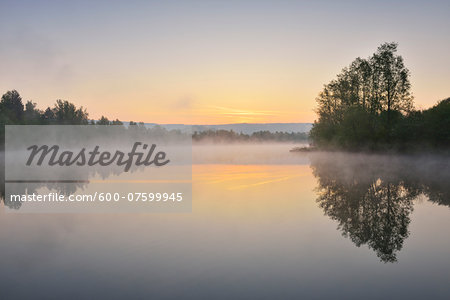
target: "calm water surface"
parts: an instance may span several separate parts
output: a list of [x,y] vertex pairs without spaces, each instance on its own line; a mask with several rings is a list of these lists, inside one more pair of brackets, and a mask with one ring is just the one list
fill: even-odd
[[112,298],[158,298],[213,299],[254,298],[373,299],[377,298],[424,299],[448,299],[450,294],[450,208],[449,167],[447,159],[429,157],[413,157],[371,156],[344,154],[293,154],[288,152],[289,145],[243,147],[233,146],[194,147],[193,186],[193,212],[185,214],[11,214],[7,205],[0,214],[0,299],[35,298],[49,299]]

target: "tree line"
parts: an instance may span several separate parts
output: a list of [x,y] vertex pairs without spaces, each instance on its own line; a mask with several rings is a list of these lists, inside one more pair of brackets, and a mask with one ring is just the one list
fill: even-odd
[[383,43],[373,55],[365,59],[361,58],[356,59],[330,82],[326,84],[316,99],[318,105],[317,109],[318,119],[314,124],[310,134],[311,141],[316,147],[324,149],[368,150],[384,150],[388,149],[403,150],[422,148],[440,148],[450,146],[450,98],[441,101],[431,108],[426,110],[415,110],[411,93],[410,72],[405,66],[403,58],[397,54],[397,43]]
[[296,132],[280,132],[260,131],[250,134],[238,133],[232,130],[209,130],[205,131],[195,131],[192,136],[193,142],[206,142],[219,143],[242,142],[306,142],[308,139],[308,133]]
[[[5,93],[2,97],[0,103],[0,124],[5,125],[21,124],[30,125],[123,125],[123,122],[119,120],[110,120],[103,115],[99,120],[90,120],[89,115],[85,108],[81,107],[76,107],[76,105],[66,100],[57,100],[53,107],[48,107],[44,110],[38,109],[36,103],[29,101],[23,104],[22,98],[16,90],[12,90]],[[193,137],[193,141],[198,142],[204,141],[221,142],[251,142],[262,141],[285,142],[305,142],[308,138],[308,133],[297,133],[260,131],[249,134],[238,133],[231,130],[207,130],[209,131],[194,132]],[[137,123],[130,120],[129,125],[145,130],[145,126],[143,122]],[[162,127],[157,126],[151,130],[153,134],[158,131],[165,131]],[[1,134],[3,137],[5,127],[1,126]]]
[[0,106],[0,124],[9,125],[17,124],[30,125],[46,125],[50,124],[81,125],[95,124],[100,125],[120,125],[124,124],[118,120],[110,121],[105,117],[103,115],[99,121],[89,120],[87,110],[82,107],[77,107],[71,102],[64,100],[57,100],[53,107],[48,107],[44,110],[41,110],[36,107],[36,103],[29,101],[27,101],[24,106],[21,95],[15,90],[8,91],[1,97]]

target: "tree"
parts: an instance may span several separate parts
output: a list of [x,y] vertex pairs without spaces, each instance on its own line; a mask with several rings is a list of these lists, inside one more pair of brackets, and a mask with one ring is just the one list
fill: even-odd
[[102,116],[99,121],[98,120],[96,124],[99,125],[110,125],[111,123],[106,117]]
[[[410,92],[409,70],[405,66],[402,57],[396,54],[397,50],[397,43],[383,43],[372,56],[366,59],[357,58],[333,80],[325,86],[316,99],[318,106],[316,111],[319,117],[314,125],[310,135],[314,143],[320,146],[328,145],[341,146],[369,143],[373,145],[383,142],[390,142],[394,116],[405,115],[413,109],[413,98]],[[357,120],[364,120],[364,128],[355,128]],[[350,117],[355,121],[349,122],[348,117]]]
[[55,119],[56,118],[55,115],[54,111],[49,107],[44,111],[43,115],[43,119],[50,122],[51,121]]
[[376,53],[372,56],[371,61],[372,68],[376,70],[376,74],[379,84],[376,86],[380,89],[377,94],[377,100],[380,101],[380,105],[383,110],[387,111],[387,117],[388,127],[390,130],[392,109],[403,112],[409,112],[413,107],[413,98],[410,93],[410,89],[411,85],[409,79],[409,70],[404,66],[403,57],[396,55],[398,43],[385,43],[379,47]]
[[57,100],[54,108],[53,109],[56,121],[61,124],[73,124],[77,125],[82,124],[88,124],[88,114],[83,107],[78,108],[73,104],[67,101]]
[[25,103],[24,119],[26,123],[34,123],[38,122],[43,114],[44,113],[36,108],[36,103],[35,103],[31,101],[27,101],[26,105]]
[[16,90],[12,90],[5,93],[2,97],[0,103],[0,113],[2,116],[2,120],[7,120],[15,123],[21,121],[23,116],[24,106],[22,102],[22,98]]
[[450,98],[446,99],[438,102],[438,104],[427,110],[423,111],[423,138],[426,139],[434,146],[440,145],[441,146],[450,146]]

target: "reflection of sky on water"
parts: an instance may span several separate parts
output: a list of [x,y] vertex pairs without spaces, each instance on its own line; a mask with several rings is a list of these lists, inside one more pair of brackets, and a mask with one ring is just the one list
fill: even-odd
[[[130,295],[147,298],[152,296],[194,298],[277,298],[281,297],[364,298],[424,298],[445,299],[450,291],[448,286],[450,242],[446,233],[450,223],[448,206],[429,201],[423,192],[445,192],[437,182],[426,180],[417,182],[417,176],[395,180],[403,173],[387,172],[369,168],[360,161],[356,165],[369,176],[364,177],[354,170],[355,177],[351,179],[339,172],[340,164],[322,160],[322,165],[312,160],[312,166],[304,164],[288,165],[256,165],[198,164],[193,166],[193,214],[128,214],[78,215],[56,214],[38,215],[1,213],[0,218],[0,251],[3,257],[0,261],[0,296],[31,296],[45,292],[51,297],[78,298],[84,296],[122,298]],[[364,195],[363,187],[372,177],[380,176],[391,185],[408,185],[410,189],[423,188],[412,201],[413,211],[397,211],[411,219],[407,227],[409,233],[396,255],[397,263],[383,263],[371,243],[363,243],[357,248],[352,239],[343,237],[343,228],[336,229],[343,220],[337,212],[326,210],[321,206],[320,187],[341,197],[351,196],[348,186]],[[367,210],[367,199],[364,203],[348,197],[347,208],[362,206]],[[372,240],[378,231],[370,232]],[[26,289],[17,288],[26,284]],[[382,183],[376,181],[375,188]]]

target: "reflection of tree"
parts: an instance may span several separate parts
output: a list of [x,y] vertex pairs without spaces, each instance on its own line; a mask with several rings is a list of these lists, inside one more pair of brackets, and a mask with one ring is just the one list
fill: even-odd
[[[114,175],[120,175],[123,171],[123,167],[118,166],[106,168],[99,167],[79,168],[76,172],[77,181],[69,182],[63,180],[61,181],[44,181],[37,183],[26,183],[14,184],[8,183],[8,193],[6,193],[5,184],[5,153],[0,150],[0,199],[9,209],[20,209],[22,205],[22,201],[11,201],[8,195],[20,195],[36,193],[40,188],[44,187],[54,192],[67,196],[73,194],[88,185],[89,179],[97,175],[104,179]],[[145,166],[138,166],[133,165],[130,170],[131,173],[143,168]],[[62,178],[65,178],[64,173],[61,173]],[[66,172],[75,173],[71,170]]]
[[[47,182],[43,182],[39,184],[17,184],[12,187],[10,186],[8,193],[11,194],[30,194],[35,193],[37,189],[44,186],[61,194],[67,195],[72,194],[79,188],[83,187],[87,183],[79,182],[69,183]],[[6,196],[5,185],[5,153],[2,151],[0,151],[0,201],[3,201],[5,205],[11,209],[21,209],[22,201],[12,201]],[[88,179],[89,173],[84,172],[78,176],[80,176],[80,178],[84,178]]]
[[[327,216],[339,222],[338,228],[358,246],[365,244],[376,252],[377,256],[384,262],[394,262],[398,253],[402,248],[404,240],[408,237],[409,216],[413,209],[412,200],[421,194],[426,195],[431,201],[448,205],[449,189],[443,189],[442,176],[423,176],[424,172],[436,173],[436,170],[419,170],[422,166],[415,165],[413,159],[338,154],[332,155],[313,155],[311,159],[313,171],[318,180],[318,197],[317,201]],[[439,174],[449,176],[448,168],[442,169],[442,164],[435,164],[441,166]]]

